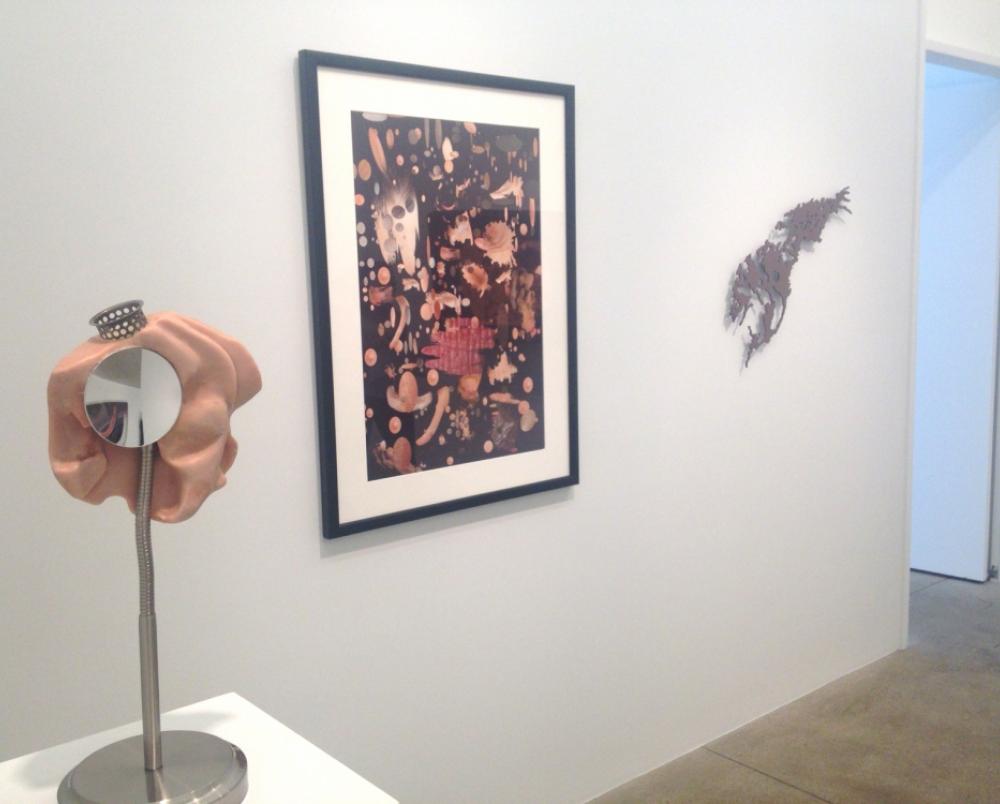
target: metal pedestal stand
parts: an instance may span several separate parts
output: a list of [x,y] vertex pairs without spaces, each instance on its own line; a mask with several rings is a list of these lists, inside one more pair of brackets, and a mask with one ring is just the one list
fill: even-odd
[[64,778],[58,790],[59,804],[135,804],[147,802],[162,804],[238,804],[247,794],[247,760],[240,748],[210,734],[190,731],[169,731],[161,734],[160,723],[156,625],[154,598],[154,579],[149,517],[155,444],[141,447],[141,465],[135,517],[135,533],[139,565],[140,593],[139,635],[143,734],[122,740],[105,747],[87,757]]

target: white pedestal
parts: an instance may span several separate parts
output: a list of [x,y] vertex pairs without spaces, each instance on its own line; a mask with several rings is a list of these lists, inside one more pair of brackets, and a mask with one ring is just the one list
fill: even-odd
[[[249,789],[245,804],[337,804],[399,804],[396,800],[235,693],[229,693],[165,713],[162,717],[162,728],[208,732],[238,745],[247,756]],[[21,804],[54,804],[58,786],[65,774],[92,752],[110,743],[141,732],[141,723],[136,722],[0,763],[0,801]]]

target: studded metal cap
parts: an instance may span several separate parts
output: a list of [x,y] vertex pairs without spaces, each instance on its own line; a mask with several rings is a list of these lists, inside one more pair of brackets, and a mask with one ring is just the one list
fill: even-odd
[[125,339],[131,337],[141,330],[148,322],[142,308],[143,304],[142,300],[130,300],[107,308],[94,315],[88,322],[98,329],[99,334],[102,339],[111,341]]

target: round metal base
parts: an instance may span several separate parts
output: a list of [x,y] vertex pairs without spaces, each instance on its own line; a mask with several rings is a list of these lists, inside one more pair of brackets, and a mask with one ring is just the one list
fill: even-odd
[[87,757],[64,778],[59,788],[57,800],[61,804],[203,804],[210,802],[221,804],[238,804],[247,794],[247,760],[240,748],[210,734],[190,731],[167,731],[162,733],[163,767],[156,771],[145,771],[142,734],[105,746]]

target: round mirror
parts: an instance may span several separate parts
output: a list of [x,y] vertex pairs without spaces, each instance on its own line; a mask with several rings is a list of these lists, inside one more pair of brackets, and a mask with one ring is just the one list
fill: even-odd
[[112,444],[127,447],[140,447],[154,443],[165,435],[173,426],[180,412],[182,393],[179,378],[170,362],[153,350],[139,347],[131,347],[114,352],[102,360],[92,371],[86,383],[84,394],[85,410],[91,425],[100,437]]

